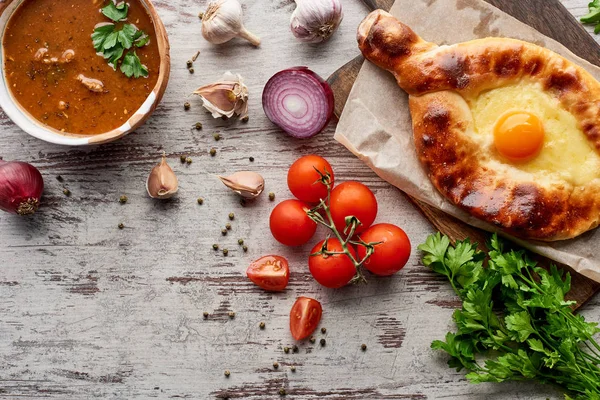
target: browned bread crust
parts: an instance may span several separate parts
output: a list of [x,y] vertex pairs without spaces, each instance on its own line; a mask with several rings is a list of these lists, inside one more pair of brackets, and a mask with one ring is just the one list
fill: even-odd
[[480,219],[490,223],[513,235],[525,238],[549,241],[572,238],[598,225],[600,217],[600,181],[596,179],[580,187],[557,179],[539,179],[535,176],[514,176],[508,168],[492,169],[485,161],[485,154],[466,132],[474,127],[468,102],[484,91],[525,81],[540,84],[543,90],[559,100],[561,106],[575,116],[581,129],[597,152],[600,152],[600,84],[585,70],[548,49],[526,42],[503,38],[487,38],[449,46],[439,46],[424,41],[408,27],[386,12],[378,10],[371,13],[359,26],[358,35],[359,47],[368,60],[393,73],[400,87],[409,93],[415,145],[419,157],[435,187],[450,201]]

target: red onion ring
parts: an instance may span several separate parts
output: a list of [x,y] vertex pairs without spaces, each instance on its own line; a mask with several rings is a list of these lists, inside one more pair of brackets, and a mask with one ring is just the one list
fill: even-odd
[[291,136],[298,138],[309,138],[322,131],[332,117],[334,109],[334,95],[328,84],[318,75],[306,67],[294,67],[279,72],[269,79],[263,91],[262,99],[264,112],[269,119]]

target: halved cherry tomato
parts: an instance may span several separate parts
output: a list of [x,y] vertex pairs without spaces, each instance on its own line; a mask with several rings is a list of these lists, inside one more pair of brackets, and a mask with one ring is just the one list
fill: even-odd
[[[316,255],[311,255],[322,250],[325,240],[323,240],[312,249],[308,264],[310,272],[317,282],[326,287],[331,288],[339,288],[347,285],[356,273],[356,269],[353,263],[347,255],[343,254],[326,255],[322,254]],[[332,252],[342,252],[343,248],[340,242],[337,238],[329,238],[327,242],[326,250]],[[349,245],[349,251],[356,259],[356,254],[353,248]]]
[[297,200],[285,200],[278,204],[273,210],[270,216],[270,227],[272,234],[276,240],[285,245],[290,246],[299,246],[304,244],[310,240],[316,231],[317,226],[315,222],[308,217],[305,210],[311,209],[304,203]]
[[374,221],[376,217],[378,208],[377,201],[371,190],[363,184],[355,181],[349,181],[336,186],[332,191],[330,201],[331,214],[335,225],[337,229],[340,233],[344,232],[346,225],[346,217],[353,216],[357,218],[361,223],[354,232],[359,233],[365,231]]
[[[362,265],[369,271],[377,275],[386,276],[391,275],[397,272],[405,266],[410,256],[411,250],[411,244],[409,239],[405,232],[400,228],[391,224],[383,223],[374,225],[358,236],[366,243],[372,243],[383,242],[374,246],[374,253]],[[358,246],[358,257],[362,260],[365,256],[367,251],[364,246]]]
[[331,165],[322,157],[315,155],[307,155],[296,160],[291,166],[288,172],[287,179],[288,186],[293,195],[300,200],[309,203],[317,203],[322,199],[326,199],[327,195],[327,186],[320,182],[321,176],[317,170],[323,174],[329,173],[331,187],[333,187],[334,181],[334,175]]
[[260,258],[257,260],[251,263],[246,272],[249,279],[254,283],[264,289],[270,291],[281,291],[285,289],[289,281],[289,269],[288,262],[284,257],[273,255],[269,255]]
[[297,340],[301,340],[311,335],[317,327],[320,321],[322,314],[322,306],[318,301],[311,298],[303,297],[299,297],[293,306],[290,313],[290,329],[293,337]]

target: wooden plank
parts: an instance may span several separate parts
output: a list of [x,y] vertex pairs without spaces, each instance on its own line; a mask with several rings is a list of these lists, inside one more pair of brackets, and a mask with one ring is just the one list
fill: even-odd
[[[299,155],[317,153],[329,159],[339,181],[359,179],[375,191],[379,204],[378,220],[404,227],[415,247],[434,229],[397,189],[378,178],[371,170],[333,140],[334,123],[321,134],[304,141],[287,138],[265,118],[259,99],[266,80],[280,69],[303,64],[326,77],[356,53],[355,29],[368,11],[360,1],[345,1],[343,23],[330,41],[316,47],[295,41],[288,28],[293,1],[243,0],[245,26],[264,40],[258,50],[240,40],[214,47],[201,38],[197,14],[205,8],[205,1],[155,0],[155,4],[169,34],[172,48],[172,73],[165,97],[150,120],[134,133],[114,143],[85,149],[54,146],[25,135],[0,111],[0,157],[29,161],[41,169],[46,185],[42,208],[34,218],[19,219],[0,212],[0,399],[78,399],[101,398],[114,399],[349,400],[448,399],[481,400],[563,398],[555,387],[523,383],[467,385],[463,373],[447,368],[446,357],[429,349],[430,343],[453,328],[451,315],[458,302],[447,282],[421,265],[416,251],[400,274],[390,279],[370,277],[369,285],[332,290],[322,288],[307,275],[306,259],[311,245],[291,250],[275,243],[268,230],[268,214],[274,205],[264,196],[242,208],[238,198],[225,189],[215,176],[245,169],[260,172],[266,179],[266,192],[275,192],[277,201],[291,197],[286,184],[286,171]],[[190,94],[197,86],[212,82],[227,70],[242,74],[250,90],[250,122],[213,120]],[[295,344],[288,329],[290,308],[297,295],[318,298],[324,305],[323,325],[327,330],[325,347],[305,341],[299,343],[300,352],[285,354],[282,347]],[[286,255],[292,268],[290,286],[284,293],[268,294],[248,282],[243,273],[251,261],[268,252]],[[176,198],[166,202],[152,201],[145,193],[144,181],[163,150],[178,176],[181,188]],[[600,320],[600,298],[596,298],[582,311],[589,320]],[[232,231],[225,237],[220,234],[229,212],[235,212]],[[198,49],[202,51],[191,76],[185,63]],[[580,14],[588,0],[568,0],[571,9]],[[213,242],[229,248],[228,258],[212,250]],[[194,163],[181,165],[178,158],[183,154],[190,155]],[[237,238],[243,238],[250,249],[245,253],[237,246]],[[191,129],[197,120],[205,124],[202,132]],[[117,201],[123,193],[130,199],[124,206]],[[190,112],[182,110],[185,100],[193,103]],[[218,130],[223,138],[216,143],[211,135]],[[71,198],[61,194],[64,187],[71,189]],[[218,151],[214,158],[207,153],[212,146]],[[200,195],[206,199],[201,207],[195,202]],[[319,231],[313,242],[320,240],[326,232]],[[260,321],[267,323],[265,331],[257,328]],[[367,352],[360,351],[361,342],[368,345]],[[232,371],[229,379],[223,376],[224,369]],[[289,396],[278,396],[283,386]]]
[[[600,47],[580,23],[573,18],[559,0],[529,0],[525,2],[515,2],[511,0],[486,0],[487,2],[508,13],[546,35],[559,41],[577,54],[593,63],[600,65]],[[407,196],[422,213],[438,230],[447,235],[454,241],[470,238],[484,248],[488,234],[483,231],[468,225],[440,211],[429,205],[407,195]],[[339,117],[343,110],[351,89],[364,61],[363,57],[359,55],[334,72],[327,80],[332,88],[336,99],[335,108],[335,114]],[[569,271],[573,277],[572,288],[568,295],[568,299],[577,301],[577,309],[590,300],[600,289],[600,283],[578,274],[571,268],[565,265],[559,264],[559,266]],[[381,0],[377,2],[370,0],[364,0],[370,9],[381,8],[387,10],[393,5],[393,1]],[[555,262],[541,256],[535,256],[542,266],[548,266]]]

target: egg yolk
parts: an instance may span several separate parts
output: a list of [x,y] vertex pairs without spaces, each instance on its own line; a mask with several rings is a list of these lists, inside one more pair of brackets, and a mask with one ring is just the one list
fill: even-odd
[[544,128],[540,119],[536,116],[528,112],[520,111],[512,111],[504,114],[499,118],[494,127],[494,143],[497,150],[503,157],[515,162],[521,162],[530,160],[538,154],[542,147],[544,139]]

